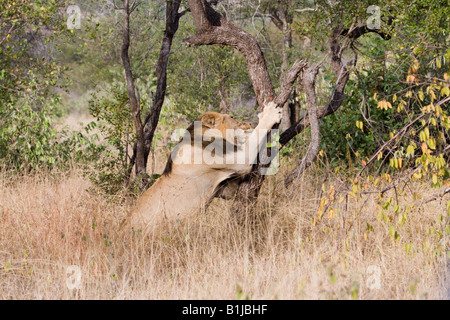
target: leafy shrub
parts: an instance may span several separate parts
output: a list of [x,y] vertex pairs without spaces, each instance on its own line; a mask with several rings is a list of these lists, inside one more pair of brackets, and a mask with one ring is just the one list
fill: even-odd
[[[81,131],[73,131],[65,128],[60,131],[56,130],[53,126],[54,115],[45,110],[35,110],[29,103],[16,101],[16,102],[0,106],[0,155],[0,162],[6,170],[31,171],[44,168],[49,169],[56,167],[64,169],[74,163],[88,163],[97,159],[105,147],[98,143],[98,136],[91,133],[97,124],[93,123],[88,125]],[[54,98],[50,103],[57,104],[59,99]]]

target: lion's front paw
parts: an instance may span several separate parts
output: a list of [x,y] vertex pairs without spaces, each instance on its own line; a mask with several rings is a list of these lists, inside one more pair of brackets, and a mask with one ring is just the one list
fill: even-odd
[[260,122],[264,122],[265,123],[269,126],[271,127],[275,124],[280,122],[282,118],[282,110],[281,108],[277,108],[275,103],[272,101],[267,104],[266,104],[264,109],[262,113],[259,114],[259,116]]

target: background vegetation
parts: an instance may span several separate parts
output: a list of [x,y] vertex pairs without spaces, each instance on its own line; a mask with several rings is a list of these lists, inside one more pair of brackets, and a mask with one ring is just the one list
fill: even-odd
[[[450,7],[447,0],[339,1],[300,1],[230,0],[216,1],[215,8],[233,23],[256,37],[263,51],[271,78],[278,92],[280,76],[297,58],[319,63],[326,55],[327,40],[336,21],[330,18],[339,11],[341,23],[350,28],[355,16],[370,19],[369,4],[381,7],[381,30],[362,36],[343,52],[345,62],[358,58],[345,89],[345,100],[338,111],[320,120],[320,153],[314,164],[287,190],[282,182],[306,152],[311,136],[308,128],[281,150],[281,171],[266,181],[255,213],[241,226],[230,217],[229,203],[216,199],[206,214],[178,229],[161,230],[153,239],[131,239],[115,230],[140,190],[130,177],[130,164],[136,139],[121,54],[123,15],[119,1],[88,0],[77,3],[63,0],[41,1],[0,1],[0,298],[330,298],[334,299],[369,298],[445,298],[449,287],[450,183],[449,159],[450,49],[449,25]],[[196,33],[190,12],[183,15],[170,52],[166,95],[146,170],[154,181],[162,171],[167,154],[174,145],[170,138],[173,130],[184,126],[207,110],[232,113],[235,117],[257,122],[256,100],[243,56],[231,48],[218,46],[187,47],[182,40]],[[166,1],[141,1],[131,16],[131,61],[143,120],[151,108],[157,88],[156,69],[165,27]],[[326,105],[337,80],[330,67],[322,67],[316,81],[318,105]],[[84,272],[82,289],[69,291],[65,285],[65,266],[78,264]],[[296,121],[306,115],[306,97],[299,82],[289,100]],[[76,4],[81,8],[81,29],[68,29],[67,5]],[[367,285],[369,265],[381,269],[382,290],[372,290]],[[66,119],[86,119],[82,125],[71,123]],[[274,17],[282,18],[285,23],[281,31]],[[182,0],[182,10],[189,6]]]

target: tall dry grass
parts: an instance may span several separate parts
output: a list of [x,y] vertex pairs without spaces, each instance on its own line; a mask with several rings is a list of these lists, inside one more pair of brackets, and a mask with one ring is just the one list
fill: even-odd
[[[112,199],[89,191],[90,183],[77,170],[67,173],[17,177],[2,173],[0,181],[0,299],[287,299],[447,299],[448,277],[446,252],[448,241],[444,232],[445,222],[439,217],[445,214],[445,201],[436,201],[423,206],[418,205],[409,213],[403,225],[398,224],[396,214],[390,209],[385,211],[391,223],[379,218],[375,194],[358,197],[336,198],[334,203],[321,217],[317,213],[323,194],[320,175],[312,173],[303,177],[294,193],[290,194],[281,186],[283,174],[267,179],[254,217],[240,225],[230,218],[230,203],[223,200],[215,200],[208,212],[173,226],[167,226],[146,237],[135,236],[127,232],[118,232],[118,226],[132,204],[129,199],[118,197]],[[411,183],[404,195],[397,195],[401,206],[412,203],[411,193],[416,192],[425,196],[434,192],[421,184]],[[70,289],[67,282],[72,277],[67,268],[73,265],[81,270],[80,288]],[[391,225],[395,226],[397,238],[392,234]]]

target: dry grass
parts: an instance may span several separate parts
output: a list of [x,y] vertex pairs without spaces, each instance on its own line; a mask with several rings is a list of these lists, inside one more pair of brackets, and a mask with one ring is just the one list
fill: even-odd
[[[322,194],[319,175],[304,177],[292,198],[279,184],[282,176],[267,179],[257,210],[257,217],[240,226],[229,218],[229,202],[215,200],[208,212],[176,226],[164,228],[145,238],[118,231],[118,226],[131,204],[123,199],[111,199],[88,192],[89,182],[75,170],[70,173],[53,178],[48,175],[13,177],[2,174],[0,181],[0,299],[280,299],[447,299],[448,276],[447,272],[445,222],[438,219],[445,212],[445,201],[436,201],[424,207],[418,206],[407,214],[406,222],[401,226],[392,208],[385,211],[388,219],[393,218],[393,223],[377,218],[376,195],[371,195],[341,200],[337,194],[332,214],[328,210],[320,219],[317,212]],[[66,268],[76,264],[81,270],[81,283],[79,289],[68,290]],[[411,184],[408,189],[425,195],[434,192],[418,184]],[[398,198],[402,207],[412,202],[410,192]],[[389,231],[392,224],[400,236],[396,241]]]

